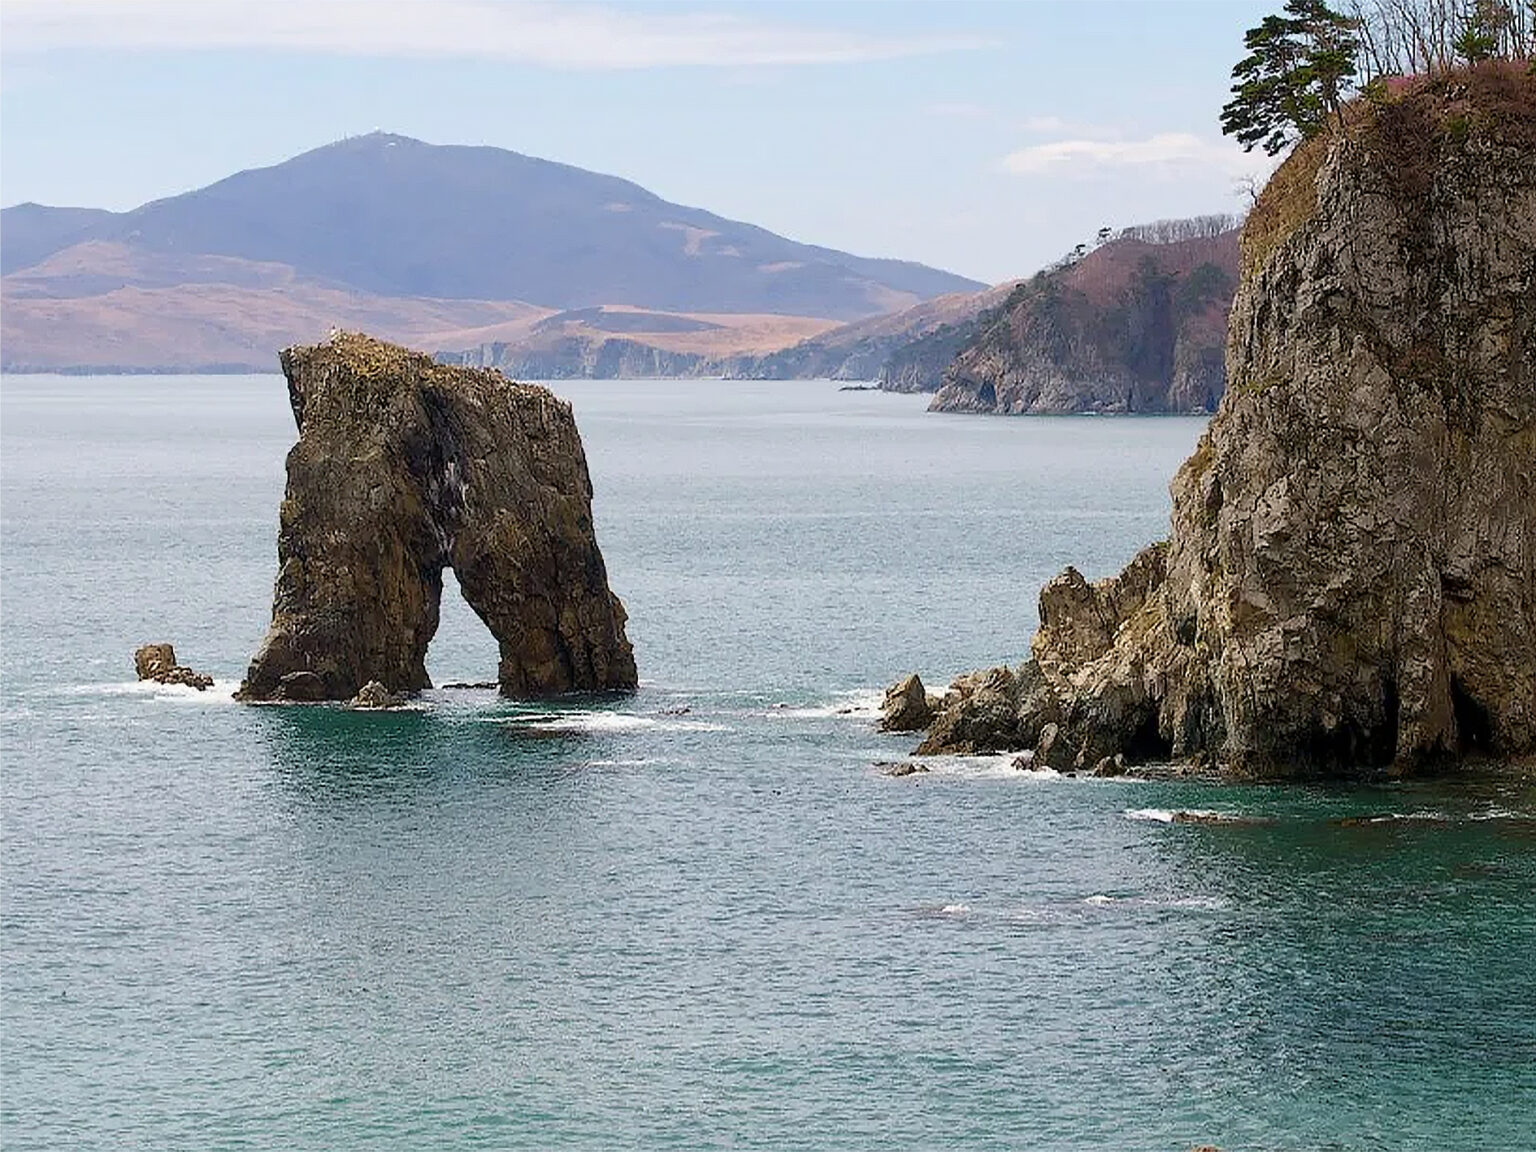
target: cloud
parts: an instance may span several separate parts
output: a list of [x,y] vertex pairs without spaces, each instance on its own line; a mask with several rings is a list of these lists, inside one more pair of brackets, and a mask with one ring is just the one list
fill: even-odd
[[989,42],[973,36],[881,36],[821,27],[767,22],[734,13],[652,10],[533,0],[309,0],[5,0],[2,17],[6,55],[80,49],[159,50],[267,49],[378,57],[488,58],[575,70],[617,70],[668,67],[738,67],[857,63],[987,47]]
[[1089,169],[1133,169],[1155,173],[1180,174],[1193,170],[1210,172],[1234,178],[1267,168],[1265,161],[1244,153],[1235,145],[1210,140],[1188,133],[1161,133],[1142,140],[1110,140],[1078,139],[1058,140],[1025,147],[1004,157],[1001,165],[1006,171],[1026,175],[1042,175]]

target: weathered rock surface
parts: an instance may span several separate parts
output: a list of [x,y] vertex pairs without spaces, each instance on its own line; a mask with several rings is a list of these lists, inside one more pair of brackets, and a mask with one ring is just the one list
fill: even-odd
[[406,697],[392,692],[384,685],[376,680],[371,680],[361,688],[348,704],[350,708],[358,710],[380,710],[398,707],[406,703]]
[[178,664],[173,646],[169,644],[152,644],[142,646],[135,651],[135,669],[138,680],[151,680],[159,683],[184,685],[202,691],[212,687],[214,681],[211,676],[199,673],[188,667]]
[[1090,770],[1104,761],[1203,760],[1232,775],[1267,778],[1437,770],[1467,757],[1520,758],[1536,753],[1536,78],[1518,68],[1494,65],[1427,84],[1381,107],[1356,108],[1349,129],[1305,145],[1279,171],[1244,228],[1245,274],[1233,307],[1228,354],[1229,389],[1205,437],[1173,481],[1172,540],[1145,550],[1118,576],[1091,584],[1070,568],[1041,591],[1039,629],[1027,664],[960,678],[921,745],[924,752],[1036,747],[1036,761]]
[[415,353],[356,334],[339,334],[317,346],[289,348],[280,356],[300,437],[287,460],[288,483],[280,515],[277,577],[272,624],[238,694],[243,700],[349,700],[370,680],[408,694],[430,685],[423,660],[438,623],[443,568],[452,567],[465,598],[500,643],[499,690],[509,697],[634,688],[637,676],[621,603],[608,588],[606,570],[593,533],[590,479],[570,407],[542,388],[513,383],[494,371],[447,367]]
[[897,732],[919,731],[925,728],[933,716],[933,706],[919,676],[913,673],[887,690],[882,706],[881,730]]

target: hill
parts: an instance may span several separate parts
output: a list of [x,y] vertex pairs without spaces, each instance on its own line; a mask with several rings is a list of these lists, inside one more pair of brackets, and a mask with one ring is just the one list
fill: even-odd
[[[784,349],[753,357],[738,358],[723,369],[734,378],[767,379],[822,378],[845,380],[883,380],[889,361],[900,350],[933,333],[967,325],[980,313],[1005,299],[1014,284],[1009,283],[975,292],[950,293],[918,303],[898,312],[853,321]],[[895,387],[898,392],[924,389]]]
[[[0,213],[0,268],[3,272],[5,365],[64,366],[60,353],[117,332],[128,366],[194,366],[176,341],[207,344],[207,356],[234,361],[251,348],[265,365],[281,344],[321,335],[349,311],[399,314],[402,325],[383,334],[412,341],[461,305],[515,304],[547,313],[620,305],[656,312],[768,314],[841,322],[898,310],[938,295],[982,287],[960,276],[908,262],[865,258],[789,240],[763,229],[667,201],[628,181],[495,148],[433,145],[379,132],[346,140],[122,213],[23,204]],[[244,321],[248,308],[270,315],[281,297],[305,311],[316,299],[331,299],[305,329],[274,334]],[[214,310],[207,291],[196,313],[186,311],[187,286],[219,285],[229,307]],[[135,291],[168,292],[156,301],[156,330],[142,328]],[[472,316],[439,329],[483,327],[489,320]],[[93,352],[81,365],[106,363]]]
[[[1092,251],[1018,285],[1006,301],[959,341],[931,408],[936,411],[1001,413],[1213,411],[1225,385],[1224,354],[1226,323],[1238,276],[1238,231],[1229,217],[1206,217],[1134,228]],[[929,372],[948,350],[940,346],[918,368]],[[915,358],[924,350],[916,346],[905,354]]]

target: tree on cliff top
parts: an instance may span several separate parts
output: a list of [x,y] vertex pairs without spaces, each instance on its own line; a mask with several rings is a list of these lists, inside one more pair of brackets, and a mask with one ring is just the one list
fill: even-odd
[[1233,97],[1221,112],[1223,134],[1235,136],[1247,151],[1261,144],[1268,155],[1276,155],[1296,140],[1310,138],[1325,130],[1331,118],[1339,117],[1345,89],[1356,73],[1356,57],[1359,47],[1354,20],[1328,7],[1324,0],[1289,0],[1282,15],[1270,15],[1245,35],[1246,57],[1233,68]]
[[1536,0],[1350,0],[1350,15],[1355,19],[1361,48],[1358,60],[1364,80],[1396,75],[1413,76],[1447,72],[1463,63],[1474,64],[1487,59],[1529,60],[1536,52]]

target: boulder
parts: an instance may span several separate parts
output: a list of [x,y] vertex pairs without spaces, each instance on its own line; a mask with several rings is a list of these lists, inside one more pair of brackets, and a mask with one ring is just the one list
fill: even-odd
[[139,647],[134,653],[135,670],[139,680],[160,680],[177,663],[173,645],[168,644],[150,644]]
[[928,725],[933,711],[926,691],[919,676],[913,673],[887,689],[882,706],[882,718],[879,726],[882,731],[905,732],[922,730]]
[[348,700],[373,679],[408,694],[430,686],[423,659],[437,627],[444,569],[452,568],[465,598],[499,642],[499,691],[512,698],[635,688],[636,670],[622,604],[610,590],[591,520],[592,488],[571,408],[543,388],[511,382],[494,370],[457,368],[359,334],[340,333],[318,346],[289,348],[280,356],[300,437],[287,459],[287,488],[280,512],[277,577],[271,626],[237,695],[244,700]]
[[1125,774],[1126,767],[1124,755],[1119,752],[1112,757],[1106,756],[1100,758],[1093,768],[1091,774],[1096,777],[1117,777]]
[[361,688],[348,704],[349,708],[361,710],[387,709],[398,707],[406,702],[406,697],[390,692],[386,686],[376,680],[371,680]]
[[212,687],[214,680],[209,676],[177,663],[173,646],[169,644],[152,644],[142,646],[135,651],[134,662],[138,680],[150,680],[164,684],[184,685],[202,691]]
[[928,729],[922,752],[1036,747],[1037,760],[1092,770],[1108,762],[1200,761],[1231,777],[1277,779],[1433,772],[1476,758],[1515,761],[1536,755],[1536,324],[1536,73],[1499,61],[1411,84],[1385,101],[1353,108],[1346,127],[1300,145],[1275,175],[1244,225],[1242,278],[1230,315],[1226,393],[1203,439],[1174,479],[1171,540],[1142,551],[1121,574],[1092,584],[1071,568],[1044,587],[1031,661],[1004,679],[991,672],[961,678]]

